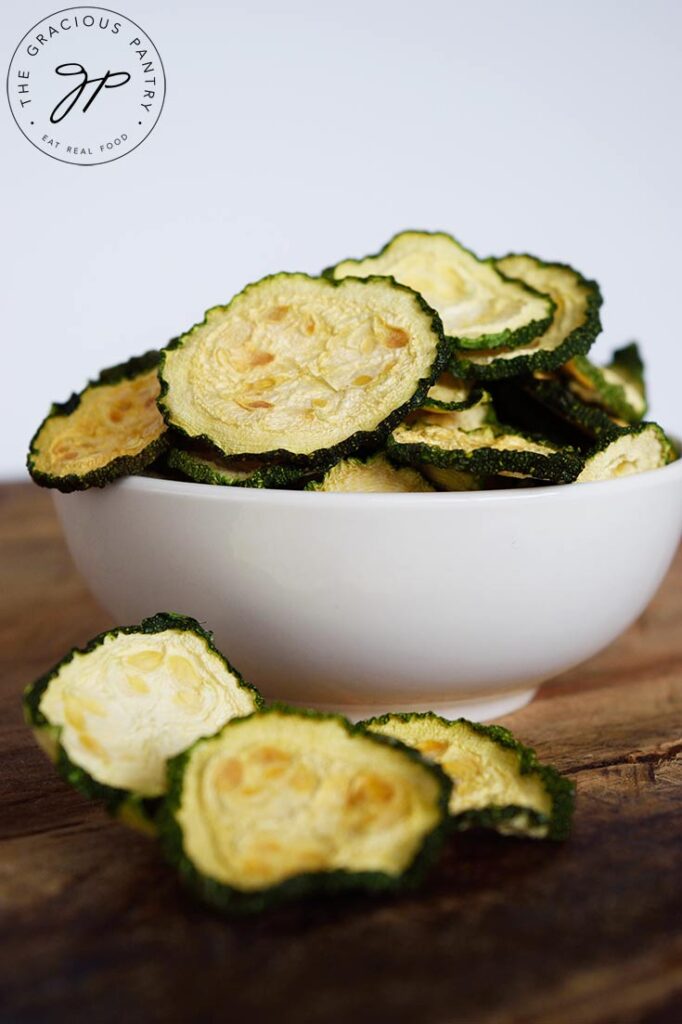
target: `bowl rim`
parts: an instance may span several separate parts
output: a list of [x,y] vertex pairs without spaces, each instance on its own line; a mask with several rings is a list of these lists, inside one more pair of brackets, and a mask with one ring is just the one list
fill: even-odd
[[226,486],[140,475],[125,477],[113,482],[106,490],[158,493],[216,501],[280,505],[312,505],[328,507],[387,504],[396,506],[415,505],[426,507],[441,505],[500,504],[557,500],[573,501],[588,500],[613,492],[614,499],[633,490],[642,490],[669,484],[676,480],[682,482],[682,457],[666,466],[616,479],[584,482],[577,486],[569,484],[554,484],[528,488],[451,492],[446,491],[393,493],[353,492],[349,493]]

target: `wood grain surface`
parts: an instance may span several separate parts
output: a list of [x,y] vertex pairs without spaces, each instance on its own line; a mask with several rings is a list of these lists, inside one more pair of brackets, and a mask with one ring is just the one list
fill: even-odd
[[124,829],[60,781],[21,721],[21,688],[73,647],[112,623],[94,602],[71,565],[47,494],[27,485],[0,487],[0,718],[2,762],[0,777],[0,1019],[4,1022],[226,1022],[422,1024],[682,1024],[682,557],[643,617],[605,653],[547,686],[529,707],[504,720],[518,735],[577,782],[578,804],[573,837],[563,846],[470,834],[455,838],[424,890],[400,899],[319,901],[236,922],[222,919],[196,903],[161,861],[154,842]]

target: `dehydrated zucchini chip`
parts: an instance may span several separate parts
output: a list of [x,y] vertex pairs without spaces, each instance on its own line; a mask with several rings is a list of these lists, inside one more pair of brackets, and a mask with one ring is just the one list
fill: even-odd
[[379,452],[365,459],[351,458],[341,460],[328,470],[321,480],[307,485],[306,490],[329,492],[363,492],[367,493],[412,492],[432,492],[434,489],[418,471],[410,467],[394,466],[383,452]]
[[110,630],[93,638],[83,649],[75,649],[27,689],[24,696],[25,716],[41,746],[55,762],[60,773],[83,794],[103,800],[110,812],[128,818],[132,809],[144,813],[145,806],[164,793],[166,785],[166,761],[201,736],[215,731],[236,715],[248,715],[263,703],[259,693],[244,681],[212,644],[212,636],[192,618],[161,612],[137,625]]
[[465,414],[457,413],[449,415],[423,412],[411,415],[409,422],[401,423],[388,438],[387,446],[390,456],[396,460],[416,465],[429,463],[437,467],[459,469],[476,475],[519,474],[546,481],[567,482],[574,480],[582,467],[582,460],[577,451],[567,447],[559,447],[544,439],[524,434],[512,428],[493,421],[474,428],[462,428],[457,418]]
[[492,260],[480,260],[451,236],[443,232],[405,231],[393,237],[378,253],[362,259],[348,259],[326,270],[325,274],[337,280],[349,276],[363,278],[372,275],[389,276],[420,293],[441,318],[446,336],[453,347],[479,349],[522,346],[544,332],[550,326],[554,309],[553,300],[523,282],[511,281],[498,271]]
[[568,379],[568,386],[575,395],[585,403],[601,407],[609,414],[628,423],[638,423],[647,411],[647,402],[643,363],[636,343],[632,343],[614,352],[611,363],[603,367],[597,366],[584,356],[576,356],[563,366],[562,370]]
[[447,358],[439,318],[416,293],[385,279],[331,281],[302,274],[281,273],[248,286],[227,305],[209,309],[204,320],[163,351],[161,370],[162,390],[160,405],[169,424],[187,436],[209,443],[226,456],[249,456],[308,465],[351,453],[364,444],[377,441],[409,410],[420,405]]
[[539,763],[533,750],[520,744],[507,729],[496,725],[485,726],[462,719],[449,721],[431,712],[411,714],[388,714],[362,723],[367,729],[400,740],[440,765],[454,782],[449,807],[454,824],[460,829],[479,827],[492,829],[503,834],[537,838],[564,839],[569,833],[574,801],[574,786],[553,768]]
[[528,255],[510,255],[495,261],[496,267],[511,279],[518,279],[550,295],[556,306],[552,323],[541,335],[522,347],[454,353],[450,365],[453,374],[463,378],[490,380],[523,374],[538,370],[553,370],[574,356],[587,352],[601,329],[599,314],[602,298],[597,282],[588,280],[571,267],[557,263],[547,263]]
[[628,424],[614,418],[601,408],[583,401],[575,395],[563,381],[546,379],[538,380],[532,378],[524,383],[523,390],[528,397],[572,427],[591,438],[601,437],[608,434],[616,434]]
[[471,381],[463,380],[453,377],[450,373],[446,372],[441,375],[428,392],[422,408],[432,411],[452,412],[465,410],[479,403],[483,396],[483,391]]
[[117,477],[138,472],[151,464],[166,445],[166,426],[156,405],[159,389],[157,371],[160,355],[159,351],[151,351],[125,363],[106,369],[79,394],[74,394],[66,403],[54,404],[31,441],[27,461],[28,471],[36,483],[65,492],[103,486]]
[[215,736],[201,740],[169,763],[169,791],[161,817],[160,832],[167,856],[202,898],[224,910],[260,910],[277,902],[319,891],[330,892],[357,889],[377,892],[400,888],[418,880],[437,852],[445,835],[451,783],[442,770],[399,742],[377,737],[337,716],[273,705],[260,713],[231,722]]
[[474,491],[484,489],[486,485],[486,477],[453,468],[445,468],[426,463],[419,466],[420,472],[440,491]]
[[166,458],[168,466],[197,482],[214,485],[260,488],[285,488],[293,486],[307,475],[306,471],[298,467],[274,463],[267,463],[257,459],[245,460],[226,459],[206,449],[191,449],[172,446],[168,452]]
[[579,483],[619,478],[656,469],[676,460],[678,454],[660,426],[651,422],[647,422],[623,430],[616,436],[605,435],[586,459],[582,470],[575,480]]
[[434,409],[426,405],[416,412],[408,415],[406,422],[418,419],[428,420],[435,423],[439,422],[439,414],[442,414],[442,422],[455,425],[462,430],[474,430],[492,423],[498,423],[492,397],[488,391],[477,388],[472,391],[468,400],[459,407],[449,410],[445,408]]
[[475,385],[470,381],[462,380],[454,377],[447,371],[440,375],[436,382],[432,385],[427,394],[423,407],[431,409],[444,409],[448,411],[457,411],[467,407],[472,403],[472,398],[476,393]]

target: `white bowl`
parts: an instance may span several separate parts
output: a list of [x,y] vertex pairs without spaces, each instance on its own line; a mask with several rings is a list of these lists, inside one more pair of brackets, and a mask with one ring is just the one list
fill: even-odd
[[123,625],[163,609],[193,615],[215,632],[217,643],[234,665],[269,698],[340,711],[356,719],[391,710],[430,709],[483,720],[517,709],[531,699],[538,684],[592,656],[619,635],[646,607],[665,575],[677,547],[682,525],[682,460],[663,469],[608,482],[472,493],[394,494],[339,494],[223,487],[139,477],[122,480],[105,489],[54,496],[73,559],[99,601]]

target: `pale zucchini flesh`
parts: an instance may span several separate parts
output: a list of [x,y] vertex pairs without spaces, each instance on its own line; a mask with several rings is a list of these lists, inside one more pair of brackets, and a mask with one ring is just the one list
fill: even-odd
[[208,310],[206,318],[164,351],[161,368],[162,392],[160,403],[169,424],[186,436],[207,442],[226,456],[251,456],[306,464],[350,453],[384,435],[407,411],[421,404],[446,358],[439,319],[417,294],[386,279],[332,281],[300,274],[279,274],[247,287],[228,304]]
[[156,404],[160,389],[157,371],[160,353],[152,351],[127,363],[103,371],[99,378],[65,403],[54,405],[31,441],[27,463],[30,474],[38,484],[68,492],[106,484],[117,477],[142,470],[153,461],[165,446],[166,426]]
[[450,721],[430,712],[414,714],[389,714],[363,723],[367,729],[403,741],[440,765],[454,783],[448,809],[456,826],[462,829],[474,827],[491,828],[503,834],[534,838],[565,838],[569,830],[573,806],[573,786],[552,768],[539,763],[533,751],[516,741],[509,731],[499,726],[485,726],[462,719]]
[[389,276],[420,293],[441,318],[446,336],[454,347],[479,349],[520,346],[525,344],[549,327],[553,312],[553,300],[522,283],[505,279],[490,260],[480,260],[451,236],[442,232],[405,231],[392,238],[379,253],[362,259],[347,259],[324,272],[336,280],[351,276],[363,278],[372,275]]
[[450,366],[452,373],[459,377],[486,380],[498,379],[539,370],[544,371],[555,369],[574,356],[587,351],[601,329],[599,314],[601,295],[596,282],[588,280],[571,267],[556,263],[547,263],[528,255],[511,255],[495,261],[496,267],[511,279],[521,281],[550,295],[556,307],[551,324],[538,337],[518,348],[500,348],[493,351],[483,350],[454,353]]
[[432,492],[434,489],[419,471],[411,467],[394,466],[384,454],[380,452],[364,460],[351,458],[341,460],[327,471],[321,480],[307,485],[306,489],[325,492],[405,493],[410,492]]
[[217,735],[202,740],[169,764],[170,787],[160,831],[167,855],[204,899],[226,909],[258,910],[277,901],[317,891],[352,889],[382,890],[396,888],[416,877],[433,855],[444,836],[450,785],[444,773],[401,744],[376,744],[376,738],[336,716],[272,706],[262,712],[230,723]]
[[26,717],[43,749],[54,759],[67,780],[90,796],[102,798],[112,811],[129,799],[145,800],[161,796],[166,789],[165,761],[195,741],[199,736],[213,732],[235,716],[248,715],[263,703],[258,692],[245,683],[213,645],[211,635],[189,617],[160,613],[135,626],[111,630],[94,638],[84,649],[76,649],[27,689],[24,699]]
[[595,448],[585,461],[583,468],[575,482],[580,483],[617,479],[663,467],[677,458],[677,452],[659,425],[648,422],[621,431],[617,436],[606,436]]

